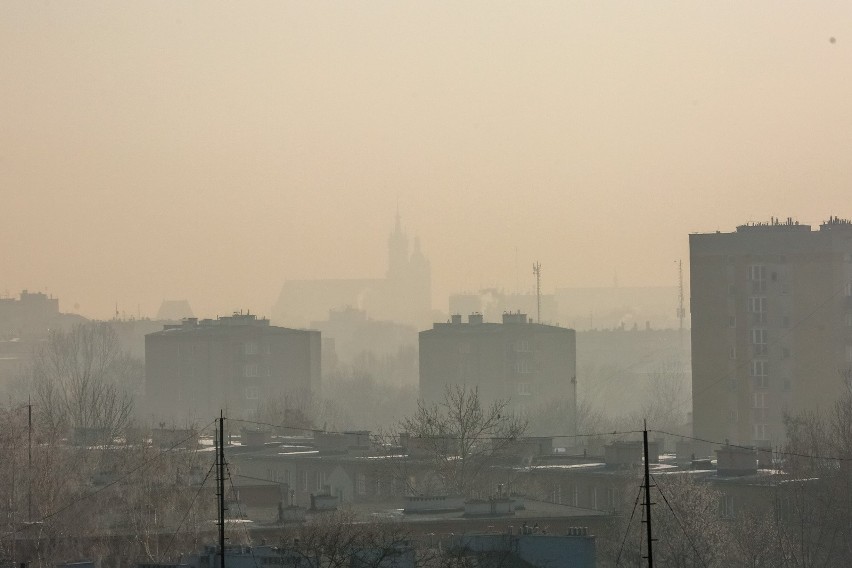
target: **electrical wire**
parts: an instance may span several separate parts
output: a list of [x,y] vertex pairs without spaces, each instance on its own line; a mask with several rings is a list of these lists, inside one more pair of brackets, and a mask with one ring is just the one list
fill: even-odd
[[[233,482],[233,476],[231,473],[227,462],[225,462],[225,468],[229,482],[230,483],[235,502],[237,506],[237,510],[238,518],[242,519],[244,515],[242,511],[240,502],[239,495]],[[248,546],[255,568],[259,568],[259,566],[252,546]],[[243,528],[246,540],[250,543],[250,537],[247,526],[243,523],[242,528]]]
[[[726,442],[710,440],[696,437],[659,430],[648,430],[651,432],[707,443],[714,445],[726,446],[740,449],[751,450],[756,449],[752,446],[732,444]],[[807,459],[816,459],[830,461],[836,461],[841,462],[852,461],[852,458],[846,457],[826,456],[805,454],[794,452],[779,450],[772,450],[775,454],[793,457],[797,457]]]
[[[253,425],[279,429],[284,429],[305,432],[335,434],[350,434],[354,431],[324,430],[320,429],[291,426],[280,424],[274,424],[266,422],[235,418],[228,418],[233,422],[239,422]],[[600,437],[607,436],[637,434],[642,433],[642,430],[630,430],[628,431],[617,431],[574,434],[549,434],[535,437],[568,438]],[[438,436],[411,436],[415,439],[460,439],[460,436],[444,435]],[[472,440],[507,440],[508,438],[504,436],[478,436],[466,438]]]
[[703,566],[708,567],[695,545],[693,540],[687,531],[683,523],[673,509],[660,485],[656,480],[652,474],[650,479],[653,479],[655,486],[662,497],[665,503],[681,529],[688,542]]
[[202,481],[198,490],[193,497],[183,517],[180,521],[170,541],[166,547],[163,553],[158,556],[157,562],[160,563],[163,558],[167,557],[169,551],[174,543],[183,524],[186,520],[191,512],[198,497],[202,491],[210,475],[214,469],[216,464],[213,463]]
[[635,514],[636,509],[643,490],[643,486],[640,486],[637,495],[631,514],[630,518],[628,521],[624,536],[621,543],[617,557],[616,562],[616,566],[619,565],[624,545],[629,534],[630,527]]
[[[199,434],[193,432],[188,436],[180,440],[170,447],[160,451],[157,455],[147,459],[129,470],[125,474],[114,480],[95,490],[80,496],[74,499],[57,509],[43,516],[36,522],[41,523],[55,517],[82,502],[93,497],[106,490],[117,485],[161,458],[166,454],[179,447]],[[23,527],[3,534],[4,538],[13,536],[27,529],[27,527]],[[215,421],[215,419],[199,430],[199,433],[208,429]]]

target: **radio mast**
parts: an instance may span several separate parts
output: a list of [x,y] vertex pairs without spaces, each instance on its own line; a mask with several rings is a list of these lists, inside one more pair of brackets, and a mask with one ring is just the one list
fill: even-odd
[[537,307],[537,323],[541,324],[541,266],[540,262],[535,262],[533,266],[533,273],[536,277],[536,285]]

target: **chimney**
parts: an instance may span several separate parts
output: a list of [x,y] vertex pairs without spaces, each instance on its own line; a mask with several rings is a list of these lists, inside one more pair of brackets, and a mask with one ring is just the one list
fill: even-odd
[[462,318],[461,314],[453,314],[451,317],[451,322],[453,325],[457,325],[462,323]]
[[468,323],[471,325],[478,325],[483,323],[483,314],[475,312],[468,316]]

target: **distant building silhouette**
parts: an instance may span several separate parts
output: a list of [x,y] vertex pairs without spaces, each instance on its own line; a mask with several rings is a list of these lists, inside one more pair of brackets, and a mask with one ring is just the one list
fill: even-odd
[[815,231],[792,220],[738,226],[735,233],[690,234],[690,279],[691,283],[693,411],[694,432],[697,437],[740,444],[776,445],[784,441],[783,413],[807,410],[828,410],[852,378],[852,222],[832,217]]
[[[481,313],[487,321],[499,321],[503,313],[520,311],[524,313],[537,314],[538,299],[535,293],[506,292],[495,288],[487,288],[474,293],[468,293],[454,294],[449,297],[449,314]],[[556,323],[558,314],[558,306],[554,294],[542,294],[541,303],[542,323]]]
[[419,239],[415,238],[412,245],[402,226],[399,214],[397,214],[395,227],[388,240],[388,266],[384,279],[336,279],[292,280],[284,283],[278,301],[272,310],[276,323],[298,327],[305,327],[311,322],[325,318],[330,310],[351,307],[365,311],[368,316],[377,320],[393,321],[423,327],[431,321],[431,266],[421,249]]
[[[593,329],[644,328],[648,326],[654,329],[676,329],[680,326],[677,315],[678,291],[677,285],[670,286],[628,287],[623,286],[560,288],[556,290],[559,314],[558,321],[579,331]],[[673,263],[672,280],[676,277]],[[689,326],[688,320],[684,325]]]
[[[511,411],[525,413],[542,404],[556,400],[567,400],[571,409],[576,409],[576,339],[574,330],[534,323],[523,313],[503,314],[502,323],[486,323],[481,314],[471,314],[465,324],[460,315],[453,315],[449,323],[435,323],[432,329],[419,332],[420,394],[426,401],[439,401],[443,398],[445,385],[464,385],[478,388],[481,399],[487,403],[500,399],[509,399]],[[571,416],[569,423],[574,424],[575,420]]]
[[269,320],[250,315],[234,314],[233,316],[202,320],[188,319],[177,325],[166,325],[163,330],[145,336],[146,382],[145,386],[147,410],[159,420],[182,419],[196,419],[215,416],[221,408],[226,408],[239,413],[256,409],[259,403],[286,394],[319,393],[321,377],[321,332],[289,329],[269,325]]
[[175,321],[176,322],[186,318],[190,318],[195,317],[188,301],[186,300],[163,300],[157,314],[156,319],[161,320]]

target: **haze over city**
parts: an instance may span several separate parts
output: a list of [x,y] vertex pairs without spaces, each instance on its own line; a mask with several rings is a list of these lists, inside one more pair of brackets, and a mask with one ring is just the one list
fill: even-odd
[[418,235],[432,264],[432,306],[445,311],[447,294],[490,286],[531,291],[530,265],[542,261],[545,292],[564,286],[677,285],[676,259],[688,260],[688,232],[730,230],[743,222],[793,215],[803,223],[818,224],[847,202],[852,179],[848,166],[852,119],[852,6],[847,2],[785,3],[628,2],[588,3],[429,2],[307,3],[72,3],[7,1],[0,4],[0,185],[3,201],[0,235],[5,245],[0,291],[41,290],[61,298],[63,310],[98,318],[112,317],[115,308],[152,317],[163,299],[188,298],[196,314],[215,315],[242,308],[267,314],[286,279],[380,277],[385,272],[386,242],[398,207],[409,236]]

